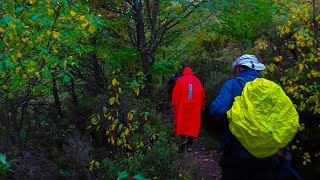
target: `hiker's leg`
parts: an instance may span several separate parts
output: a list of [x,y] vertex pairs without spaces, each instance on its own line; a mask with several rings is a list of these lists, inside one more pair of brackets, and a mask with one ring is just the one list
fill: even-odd
[[233,157],[229,154],[223,154],[220,160],[220,165],[222,169],[222,174],[221,180],[247,180],[248,164],[249,163],[245,160],[247,159],[235,158]]
[[188,138],[187,143],[188,145],[192,145],[193,143],[193,139],[195,138],[191,136],[187,136],[187,140]]
[[185,147],[188,143],[188,139],[187,136],[183,135],[181,137],[182,143],[179,147],[179,148],[182,153]]
[[266,159],[252,159],[251,163],[251,169],[249,173],[249,180],[270,180],[274,179],[273,172],[274,162],[272,158],[268,158]]
[[190,152],[192,151],[192,146],[194,137],[190,136],[188,136],[187,147],[187,151]]

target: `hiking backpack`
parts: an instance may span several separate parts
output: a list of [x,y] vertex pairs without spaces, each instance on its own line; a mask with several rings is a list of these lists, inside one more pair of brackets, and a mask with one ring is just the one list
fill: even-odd
[[245,83],[241,96],[236,96],[231,109],[226,113],[229,120],[229,128],[232,133],[245,148],[253,155],[258,158],[263,158],[271,156],[277,152],[281,148],[285,147],[293,138],[300,126],[299,123],[299,116],[292,102],[279,85],[269,80],[261,78],[258,78],[253,81]]

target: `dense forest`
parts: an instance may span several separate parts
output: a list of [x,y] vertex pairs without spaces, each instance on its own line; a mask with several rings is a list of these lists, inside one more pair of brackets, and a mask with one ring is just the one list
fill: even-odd
[[172,111],[166,88],[168,79],[182,66],[192,66],[195,75],[200,79],[206,94],[206,109],[203,113],[201,135],[208,143],[217,144],[222,127],[218,119],[209,116],[208,109],[225,81],[237,75],[232,71],[231,64],[238,56],[246,53],[256,55],[266,66],[262,76],[279,84],[291,99],[299,114],[301,127],[290,145],[293,156],[292,165],[304,179],[316,179],[320,177],[320,33],[320,2],[315,0],[237,0],[233,1],[219,0],[39,0],[0,0],[0,174],[0,178],[29,179],[37,177],[82,177],[88,179],[192,179],[192,172],[182,166],[178,148],[178,140],[174,133]]

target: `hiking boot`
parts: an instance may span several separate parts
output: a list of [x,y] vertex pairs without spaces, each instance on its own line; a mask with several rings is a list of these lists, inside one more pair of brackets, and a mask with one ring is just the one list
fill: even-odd
[[188,153],[192,152],[192,148],[190,144],[187,148],[187,152],[190,152]]

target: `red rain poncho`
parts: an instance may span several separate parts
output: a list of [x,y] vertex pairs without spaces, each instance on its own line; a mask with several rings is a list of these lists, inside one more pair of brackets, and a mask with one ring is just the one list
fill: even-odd
[[198,137],[199,132],[201,123],[201,111],[205,104],[204,100],[205,98],[205,94],[202,86],[200,81],[197,77],[193,75],[191,67],[186,67],[183,71],[183,76],[178,79],[175,85],[172,95],[172,105],[174,109],[175,119],[175,129],[176,135],[185,135],[194,137]]

